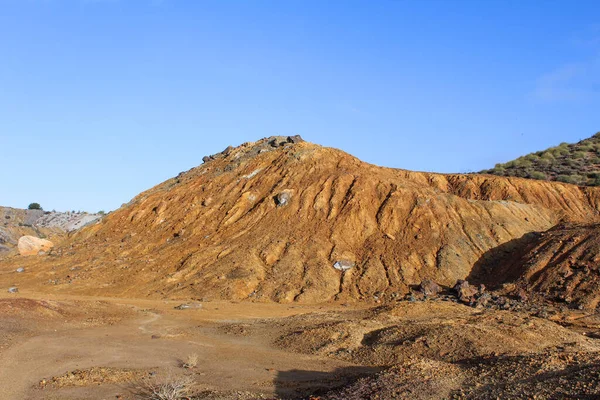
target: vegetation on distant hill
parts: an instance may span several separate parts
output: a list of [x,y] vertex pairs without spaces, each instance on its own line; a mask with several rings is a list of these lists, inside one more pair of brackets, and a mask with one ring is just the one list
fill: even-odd
[[481,171],[483,173],[504,176],[512,176],[542,180],[559,181],[584,186],[600,186],[600,131],[591,137],[574,144],[562,143],[558,146],[526,155],[512,161],[502,164],[497,164],[493,169]]
[[38,203],[30,203],[28,207],[29,210],[42,210],[42,208],[40,204]]

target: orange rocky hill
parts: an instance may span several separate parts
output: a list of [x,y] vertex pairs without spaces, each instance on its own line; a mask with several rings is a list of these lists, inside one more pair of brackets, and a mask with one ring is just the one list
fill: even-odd
[[[481,175],[446,175],[385,168],[365,163],[339,150],[304,142],[298,137],[273,137],[226,150],[216,155],[204,158],[205,163],[140,194],[129,203],[93,225],[76,232],[45,256],[13,257],[0,264],[2,270],[25,264],[32,273],[19,275],[19,286],[98,295],[270,301],[283,302],[321,302],[333,300],[392,300],[427,278],[448,286],[467,277],[498,248],[519,240],[527,233],[545,231],[563,222],[599,222],[600,190],[559,183]],[[503,269],[499,267],[488,272],[492,275]],[[496,275],[496,284],[505,279]]]

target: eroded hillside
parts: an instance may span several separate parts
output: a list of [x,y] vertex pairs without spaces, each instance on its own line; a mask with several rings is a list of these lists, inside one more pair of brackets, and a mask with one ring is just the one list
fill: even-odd
[[[447,286],[472,274],[474,268],[499,246],[518,239],[531,232],[545,231],[562,222],[598,222],[600,190],[557,183],[477,175],[446,175],[414,172],[380,167],[365,163],[341,151],[304,142],[297,138],[276,137],[245,144],[204,159],[205,163],[143,193],[98,223],[74,234],[48,255],[25,260],[38,273],[24,278],[23,285],[45,285],[46,289],[93,294],[218,299],[248,299],[283,302],[319,302],[333,300],[386,300],[396,298],[427,277]],[[338,262],[349,269],[344,272],[333,267]],[[23,259],[12,258],[8,264],[24,263]]]
[[505,281],[516,283],[513,293],[522,290],[543,294],[546,298],[570,305],[575,308],[595,309],[600,302],[599,280],[600,242],[600,224],[567,224],[557,226],[545,232],[531,234],[513,243],[497,249],[487,262],[483,263],[477,274],[477,278],[491,284],[500,277],[504,277]]

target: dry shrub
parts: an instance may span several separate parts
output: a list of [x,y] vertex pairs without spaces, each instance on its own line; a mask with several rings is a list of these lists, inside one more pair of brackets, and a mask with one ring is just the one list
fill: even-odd
[[198,355],[195,353],[189,355],[188,356],[185,362],[182,363],[182,367],[188,369],[190,369],[196,367],[198,363]]
[[149,379],[142,381],[142,388],[137,394],[139,399],[148,400],[188,400],[193,394],[193,380],[190,376],[173,377],[172,376],[161,382],[153,382]]

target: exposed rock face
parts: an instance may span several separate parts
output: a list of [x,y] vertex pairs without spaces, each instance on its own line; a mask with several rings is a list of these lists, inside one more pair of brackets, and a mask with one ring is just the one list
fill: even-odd
[[[291,143],[284,136],[241,145],[216,156],[213,160],[165,182],[141,194],[99,223],[77,232],[55,252],[64,255],[35,268],[53,268],[66,276],[71,265],[81,265],[86,270],[73,289],[88,293],[191,297],[199,299],[254,299],[258,301],[307,302],[390,299],[427,279],[448,287],[469,276],[490,251],[533,232],[547,230],[562,221],[599,221],[600,190],[558,183],[476,175],[444,175],[383,168],[365,163],[341,151],[304,142]],[[331,266],[342,259],[352,259],[356,265],[342,274]],[[273,199],[285,190],[293,190],[294,194],[282,208]]]
[[18,239],[18,248],[20,255],[27,256],[32,255],[36,255],[40,252],[46,252],[55,246],[51,241],[45,239],[41,239],[33,236],[24,236]]

